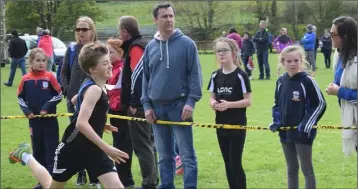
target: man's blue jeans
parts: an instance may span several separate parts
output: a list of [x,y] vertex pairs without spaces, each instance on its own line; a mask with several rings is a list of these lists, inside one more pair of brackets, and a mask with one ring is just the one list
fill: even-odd
[[[198,176],[197,160],[193,144],[193,139],[192,126],[164,125],[153,124],[153,128],[154,138],[157,149],[159,156],[159,161],[158,163],[161,183],[159,188],[174,189],[174,177],[176,168],[175,161],[175,141],[177,142],[179,149],[180,154],[184,169],[184,188],[197,188],[197,174]],[[185,104],[185,101],[181,100],[167,104],[159,104],[153,103],[154,111],[157,119],[178,122],[182,122],[181,117],[183,108]]]
[[264,79],[264,68],[265,70],[266,78],[270,78],[270,67],[268,61],[268,51],[264,50],[266,51],[257,51],[257,59],[258,61],[260,74],[259,79]]
[[21,72],[22,70],[22,75],[23,77],[26,73],[25,62],[25,58],[12,58],[11,67],[10,75],[9,77],[8,84],[11,85],[13,84],[13,81],[15,76],[16,70],[20,64]]

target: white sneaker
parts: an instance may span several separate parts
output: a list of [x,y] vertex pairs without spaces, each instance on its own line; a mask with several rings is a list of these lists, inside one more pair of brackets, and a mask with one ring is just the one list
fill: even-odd
[[250,76],[249,79],[252,80],[254,79],[254,76]]

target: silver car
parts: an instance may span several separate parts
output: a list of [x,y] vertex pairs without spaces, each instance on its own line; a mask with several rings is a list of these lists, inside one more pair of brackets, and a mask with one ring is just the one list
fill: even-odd
[[[58,64],[63,57],[64,57],[66,50],[66,46],[62,41],[55,37],[51,36],[52,38],[54,48],[55,60],[55,64]],[[36,35],[26,35],[26,34],[22,36],[18,36],[22,39],[25,40],[27,46],[29,50],[28,51],[25,57],[27,59],[32,49],[37,47],[37,43],[36,43],[38,36]]]

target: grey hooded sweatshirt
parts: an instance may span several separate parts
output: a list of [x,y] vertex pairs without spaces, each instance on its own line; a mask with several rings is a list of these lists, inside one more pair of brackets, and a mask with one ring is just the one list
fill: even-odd
[[154,39],[152,39],[146,47],[142,58],[143,64],[143,70],[142,93],[141,101],[145,110],[152,109],[152,103],[173,102],[181,98],[186,99],[186,104],[194,108],[196,103],[202,97],[202,93],[201,89],[202,85],[202,77],[197,48],[195,42],[187,36],[182,33],[179,29],[176,29],[174,34],[169,39],[165,41],[160,38],[158,32],[154,35]]

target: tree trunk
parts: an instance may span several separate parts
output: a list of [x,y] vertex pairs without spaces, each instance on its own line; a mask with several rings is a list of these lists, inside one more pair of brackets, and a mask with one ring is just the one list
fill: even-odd
[[212,27],[214,19],[214,11],[213,0],[209,0],[208,3],[208,13],[207,17],[208,16],[207,20],[208,22],[206,30],[205,34],[206,32],[205,40],[208,40],[209,39],[209,35],[213,32],[210,31],[212,31]]
[[296,0],[294,0],[292,1],[293,5],[294,19],[294,21],[292,25],[292,29],[296,40],[299,40],[298,31],[297,25],[298,25],[297,9],[297,4]]

